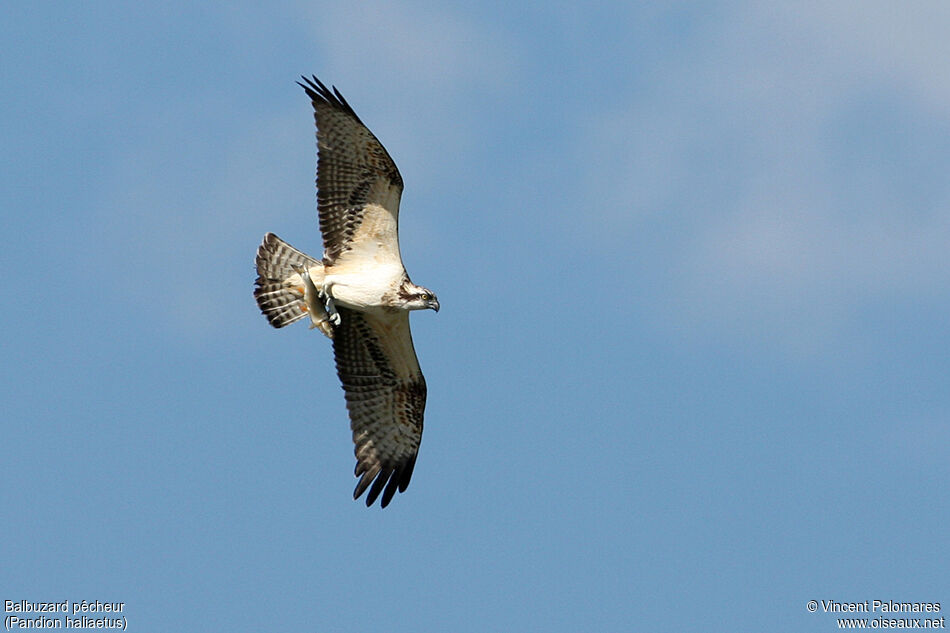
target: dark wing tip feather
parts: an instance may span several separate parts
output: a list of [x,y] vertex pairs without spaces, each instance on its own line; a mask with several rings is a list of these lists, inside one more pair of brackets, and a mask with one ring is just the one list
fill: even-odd
[[366,469],[365,465],[361,470],[359,463],[357,467],[357,476],[362,475],[354,491],[353,498],[357,499],[369,489],[366,498],[365,503],[368,508],[382,495],[380,503],[381,508],[387,507],[397,491],[404,492],[409,485],[417,455],[413,455],[411,459],[397,465],[381,468]]
[[415,453],[399,471],[399,481],[398,486],[399,492],[405,492],[410,482],[413,472],[417,456]]
[[362,124],[362,122],[337,88],[333,85],[332,90],[328,87],[313,74],[311,79],[301,75],[301,79],[306,83],[295,82],[302,87],[315,106],[318,104],[325,104],[351,115],[354,119]]
[[[375,501],[383,490],[387,483],[393,476],[394,468],[390,467],[382,470],[375,480],[367,495],[366,502],[367,507],[371,506]],[[381,504],[381,507],[385,507],[386,504]]]
[[362,471],[362,476],[356,486],[353,495],[354,501],[362,495],[372,482],[376,475],[379,471],[378,467],[374,469],[368,469],[364,467],[361,472],[359,469],[356,474],[359,477]]

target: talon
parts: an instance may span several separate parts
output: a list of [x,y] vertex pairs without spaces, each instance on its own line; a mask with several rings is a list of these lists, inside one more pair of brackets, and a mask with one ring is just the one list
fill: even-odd
[[335,306],[333,299],[329,295],[326,297],[325,308],[327,313],[330,321],[334,323],[335,325],[339,325],[341,321],[341,317]]
[[335,306],[333,299],[330,292],[331,288],[331,284],[325,284],[319,294],[325,298],[325,309],[328,314],[330,320],[334,325],[339,325],[341,321],[341,317]]

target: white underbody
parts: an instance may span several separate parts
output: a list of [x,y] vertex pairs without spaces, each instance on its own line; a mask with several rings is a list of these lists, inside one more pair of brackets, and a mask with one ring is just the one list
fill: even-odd
[[[391,301],[387,301],[387,297],[393,297],[394,292],[402,283],[404,272],[402,265],[394,266],[376,266],[363,270],[347,268],[342,270],[336,266],[330,268],[329,272],[323,274],[323,283],[317,288],[339,304],[360,311],[368,311],[376,308],[393,307]],[[312,269],[311,279],[316,271]]]
[[387,299],[386,295],[392,296],[394,289],[399,287],[402,281],[404,272],[402,267],[375,268],[368,270],[347,270],[337,273],[338,267],[332,267],[329,274],[321,263],[305,269],[310,283],[298,272],[286,280],[287,285],[304,288],[308,295],[314,292],[333,299],[338,304],[360,311],[367,311],[375,308],[394,307]]
[[[391,306],[386,300],[386,296],[393,297],[394,292],[402,282],[405,272],[399,251],[396,219],[384,206],[369,204],[364,210],[362,222],[348,249],[325,270],[320,266],[311,267],[321,270],[311,270],[311,277],[319,289],[343,306],[362,311]],[[398,197],[388,200],[382,197],[391,208],[398,209]]]

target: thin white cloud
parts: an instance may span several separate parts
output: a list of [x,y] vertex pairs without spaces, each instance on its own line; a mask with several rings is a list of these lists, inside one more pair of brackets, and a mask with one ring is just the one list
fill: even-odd
[[[950,119],[950,88],[944,79],[950,72],[950,42],[933,23],[947,24],[947,8],[873,3],[766,6],[750,2],[717,21],[706,23],[695,50],[670,57],[648,86],[629,102],[594,114],[588,122],[590,143],[581,151],[590,166],[586,182],[589,198],[608,196],[605,221],[618,227],[616,249],[624,238],[674,210],[684,221],[680,239],[672,239],[670,293],[657,302],[657,325],[707,336],[714,333],[778,343],[787,349],[809,353],[851,325],[863,303],[892,297],[901,300],[950,286],[950,275],[940,262],[950,237],[950,189],[903,174],[906,166],[867,155],[888,150],[885,144],[851,147],[883,133],[870,118],[855,139],[840,140],[850,112],[868,104],[922,129],[947,129]],[[914,208],[918,187],[930,187],[926,209]],[[936,148],[936,159],[950,160],[943,147]],[[836,173],[831,167],[842,162],[848,168]],[[888,191],[877,198],[875,186]]]
[[944,2],[895,3],[884,1],[850,1],[830,3],[785,4],[779,5],[772,24],[777,25],[791,23],[824,50],[837,52],[839,68],[848,69],[867,80],[894,79],[911,91],[915,98],[933,107],[935,115],[946,116],[950,105],[950,85],[945,79],[950,73],[950,44],[946,36],[946,27],[950,22],[950,5]]

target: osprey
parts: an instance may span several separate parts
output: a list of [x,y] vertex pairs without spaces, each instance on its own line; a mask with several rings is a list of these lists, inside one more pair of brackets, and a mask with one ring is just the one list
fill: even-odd
[[344,391],[355,447],[357,483],[353,499],[359,498],[367,489],[366,506],[370,506],[382,493],[381,506],[386,507],[397,490],[405,492],[412,474],[421,439],[427,387],[413,347],[408,312],[421,309],[439,310],[439,301],[430,290],[412,283],[402,263],[398,240],[398,211],[404,181],[389,154],[334,86],[332,92],[314,76],[299,83],[311,100],[317,129],[318,163],[316,176],[319,223],[325,248],[320,261],[299,251],[271,233],[266,234],[256,256],[257,277],[254,295],[260,309],[271,325],[278,329],[309,316],[310,324],[332,340],[337,372]]

